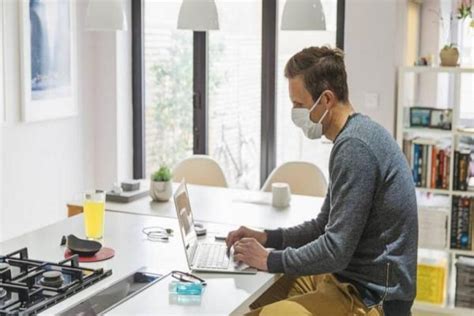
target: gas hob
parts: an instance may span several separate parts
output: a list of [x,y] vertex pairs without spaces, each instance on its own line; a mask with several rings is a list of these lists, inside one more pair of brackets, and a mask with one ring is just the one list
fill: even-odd
[[38,260],[29,259],[27,248],[23,248],[4,256],[0,256],[0,316],[7,315],[34,315],[48,308],[105,278],[112,274],[112,270],[96,269],[92,269],[80,267],[78,257],[75,255],[65,260],[55,263]]

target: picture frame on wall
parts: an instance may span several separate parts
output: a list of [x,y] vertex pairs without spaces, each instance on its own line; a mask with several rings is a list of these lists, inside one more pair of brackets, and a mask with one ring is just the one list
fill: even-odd
[[419,107],[411,107],[410,110],[410,126],[413,127],[428,127],[430,126],[431,116],[431,108]]
[[452,110],[450,109],[432,109],[430,121],[430,127],[433,128],[445,130],[451,130],[452,126]]
[[77,101],[77,80],[76,76],[77,70],[75,1],[25,0],[21,0],[20,7],[21,61],[22,79],[22,119],[27,122],[54,119],[74,116],[78,114]]

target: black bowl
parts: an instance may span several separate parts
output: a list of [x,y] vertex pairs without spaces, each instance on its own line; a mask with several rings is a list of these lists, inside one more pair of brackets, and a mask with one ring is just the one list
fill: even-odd
[[91,257],[95,255],[102,247],[101,243],[96,241],[81,239],[72,234],[67,237],[67,247],[73,254],[77,254],[81,257]]

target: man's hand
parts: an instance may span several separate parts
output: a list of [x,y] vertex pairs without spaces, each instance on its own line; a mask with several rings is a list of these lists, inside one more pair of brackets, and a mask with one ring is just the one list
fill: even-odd
[[254,238],[256,241],[262,245],[266,245],[265,244],[267,240],[267,234],[264,232],[250,229],[246,227],[242,226],[240,228],[234,231],[231,231],[228,235],[226,239],[226,243],[228,247],[230,247],[243,238]]
[[269,251],[263,247],[261,243],[254,238],[242,238],[234,244],[234,260],[237,262],[242,262],[250,266],[258,269],[262,271],[268,271],[267,260],[269,253]]

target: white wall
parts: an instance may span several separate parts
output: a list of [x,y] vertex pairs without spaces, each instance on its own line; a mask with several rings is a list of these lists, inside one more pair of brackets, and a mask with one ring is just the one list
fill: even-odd
[[[3,69],[4,65],[3,60],[3,46],[4,42],[3,37],[3,6],[0,6],[0,125],[3,124],[4,116],[5,99],[4,98],[4,86]],[[3,237],[3,232],[2,228],[3,226],[2,215],[1,217],[2,212],[3,190],[3,184],[1,180],[0,181],[0,242]],[[2,155],[0,154],[0,179],[4,179],[3,178],[3,170]],[[0,152],[3,148],[2,143],[3,143],[2,138],[2,128],[0,127]]]
[[[406,26],[406,0],[351,0],[346,2],[345,25],[345,58],[348,75],[349,97],[356,110],[369,116],[393,133],[395,126],[396,82],[397,68],[403,64]],[[365,107],[365,94],[367,93],[377,93],[379,106],[375,108]]]
[[[73,197],[75,193],[83,190],[86,177],[91,176],[85,173],[83,154],[87,149],[82,133],[84,121],[84,110],[81,93],[79,93],[79,113],[78,117],[35,123],[24,123],[20,121],[21,82],[19,53],[20,45],[19,40],[18,1],[5,1],[5,42],[5,73],[6,79],[5,88],[7,122],[2,129],[3,198],[2,203],[2,237],[6,239],[22,233],[58,220],[65,216],[65,202]],[[84,75],[79,64],[79,78]]]
[[[131,111],[130,60],[130,32],[123,32],[118,35],[114,32],[100,33],[84,31],[84,20],[87,1],[77,0],[78,32],[78,93],[79,115],[71,118],[34,123],[23,123],[20,117],[20,81],[18,1],[6,1],[5,10],[5,56],[7,123],[2,127],[0,147],[2,152],[0,159],[3,168],[2,183],[3,187],[0,214],[0,239],[7,239],[23,233],[60,220],[66,217],[66,202],[75,198],[87,188],[109,188],[115,180],[130,177],[132,172],[131,155],[131,136],[118,139],[131,129],[131,115],[126,111]],[[115,75],[119,70],[122,75]]]

